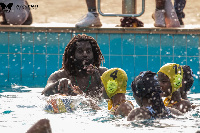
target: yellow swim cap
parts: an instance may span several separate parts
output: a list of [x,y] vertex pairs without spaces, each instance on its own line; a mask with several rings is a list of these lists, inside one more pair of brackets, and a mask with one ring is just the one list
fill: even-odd
[[178,64],[172,63],[168,63],[166,64],[160,68],[161,69],[157,72],[161,72],[163,73],[169,77],[172,88],[172,92],[171,94],[176,91],[181,87],[182,87],[182,86],[183,70],[181,66]]
[[128,78],[126,72],[123,70],[119,68],[114,68],[110,69],[103,73],[103,76],[102,74],[101,79],[107,94],[110,99],[113,98],[111,97],[118,93],[126,93],[127,82]]

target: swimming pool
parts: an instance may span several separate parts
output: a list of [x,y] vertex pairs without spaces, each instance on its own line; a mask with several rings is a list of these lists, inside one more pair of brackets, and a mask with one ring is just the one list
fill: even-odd
[[[127,123],[126,118],[116,118],[108,114],[106,102],[104,100],[100,105],[102,110],[95,112],[90,110],[86,108],[82,109],[78,109],[73,113],[50,114],[44,111],[45,96],[41,95],[42,88],[30,88],[16,85],[4,90],[6,91],[0,93],[0,130],[4,132],[10,132],[25,133],[28,128],[33,124],[40,119],[45,118],[49,119],[53,133],[62,133],[70,131],[77,132],[86,132],[84,133],[93,132],[122,132],[130,133],[137,132],[164,132],[168,133],[175,132],[195,132],[200,129],[200,117],[199,108],[196,109],[180,117],[167,119],[147,120],[128,122]],[[188,99],[192,102],[196,104],[200,104],[199,94],[190,94]],[[129,101],[130,99],[137,108],[136,101],[132,98],[130,90],[126,96]]]
[[105,101],[101,106],[103,110],[96,112],[86,109],[82,110],[78,110],[74,113],[50,114],[46,113],[43,109],[45,101],[45,97],[40,94],[43,89],[50,74],[60,68],[62,64],[62,56],[65,46],[69,42],[73,35],[82,34],[86,34],[94,37],[97,41],[105,58],[104,66],[108,68],[119,67],[125,70],[128,76],[128,90],[127,99],[131,100],[136,107],[137,106],[131,95],[130,88],[130,84],[134,77],[142,71],[149,70],[157,72],[161,66],[172,61],[182,65],[189,65],[192,69],[194,73],[194,84],[192,87],[189,98],[193,103],[200,104],[200,100],[198,96],[200,92],[199,88],[200,80],[199,81],[200,67],[199,63],[200,53],[199,42],[200,28],[193,29],[191,28],[168,29],[154,28],[130,28],[110,27],[79,29],[72,27],[46,27],[46,25],[41,27],[27,26],[8,26],[0,27],[0,103],[0,130],[8,132],[24,132],[33,124],[40,119],[45,118],[49,118],[53,132],[57,133],[69,131],[82,132],[106,132],[110,131],[117,132],[166,132],[195,132],[200,128],[199,119],[199,108],[186,114],[182,117],[159,120],[148,120],[131,122],[127,122],[125,118],[114,118],[108,114]]
[[195,79],[191,92],[200,93],[199,86],[200,82],[199,78],[200,70],[200,65],[199,61],[200,55],[200,45],[199,41],[200,35],[200,28],[185,27],[176,29],[174,28],[157,28],[153,27],[129,28],[116,27],[112,25],[104,26],[100,28],[90,28],[78,29],[73,26],[58,24],[60,25],[42,24],[44,25],[30,26],[0,26],[0,82],[0,86],[8,86],[13,83],[31,87],[44,87],[50,74],[62,67],[62,57],[65,47],[73,36],[79,34],[86,34],[93,37],[97,40],[105,60],[104,66],[108,68],[119,67],[126,71],[128,78],[128,87],[130,88],[131,81],[142,71],[150,70],[156,73],[163,64],[176,62],[181,65],[188,65],[193,69]]

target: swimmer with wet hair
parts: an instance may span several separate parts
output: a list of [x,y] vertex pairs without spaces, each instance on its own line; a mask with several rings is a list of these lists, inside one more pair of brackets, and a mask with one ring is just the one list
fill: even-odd
[[165,106],[174,108],[178,110],[183,113],[187,112],[191,110],[191,103],[187,100],[181,99],[180,88],[181,86],[182,88],[183,76],[183,71],[182,67],[178,64],[172,63],[168,63],[163,66],[162,66],[158,72],[158,78],[162,91],[163,91],[162,96],[165,97],[166,97],[164,101]]
[[166,107],[165,106],[160,95],[161,92],[162,94],[159,83],[157,79],[156,73],[149,71],[143,71],[145,72],[140,72],[140,73],[134,80],[131,85],[132,90],[133,92],[133,96],[140,107],[141,108],[137,108],[131,111],[127,118],[128,121],[138,120],[145,119],[150,119],[163,118],[168,117],[171,113],[175,115],[182,115],[182,113],[181,113],[177,110]]
[[191,70],[190,66],[184,65],[183,67],[182,65],[183,73],[183,80],[182,87],[180,87],[180,92],[182,100],[183,99],[188,100],[187,96],[187,92],[191,90],[190,89],[192,86],[194,82],[193,73],[192,68]]
[[101,79],[105,89],[104,91],[106,92],[108,99],[109,97],[108,105],[108,109],[112,115],[119,115],[123,116],[123,117],[128,115],[129,113],[134,107],[131,101],[126,100],[125,93],[126,93],[127,83],[128,78],[126,72],[123,70],[119,68],[112,68],[103,73],[103,74],[101,77]]
[[77,34],[79,35],[74,36],[71,40],[67,45],[64,52],[63,57],[62,68],[59,70],[51,74],[47,82],[47,84],[42,93],[43,94],[47,96],[55,94],[63,94],[72,96],[76,96],[78,94],[83,93],[87,96],[89,96],[93,98],[101,98],[102,94],[102,89],[103,85],[102,85],[100,77],[107,69],[108,68],[102,67],[100,66],[104,59],[99,46],[94,38],[90,36],[88,36],[84,34],[83,35]]

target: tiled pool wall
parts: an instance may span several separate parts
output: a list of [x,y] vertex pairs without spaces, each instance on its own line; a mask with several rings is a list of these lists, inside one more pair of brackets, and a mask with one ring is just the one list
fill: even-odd
[[[200,92],[199,87],[200,83],[199,78],[199,56],[200,58],[199,49],[200,51],[199,42],[199,34],[166,34],[160,33],[156,34],[148,33],[137,33],[84,33],[95,38],[97,41],[104,56],[105,60],[104,66],[108,68],[118,67],[123,69],[127,72],[128,78],[128,86],[129,88],[133,79],[142,71],[150,70],[156,73],[163,64],[174,62],[183,65],[189,65],[193,70],[195,77],[194,85],[191,90],[193,92]],[[12,84],[22,85],[30,87],[44,87],[50,74],[62,67],[62,56],[65,47],[73,36],[82,33],[74,32],[15,32],[9,31],[7,32],[0,32],[0,86],[8,86]]]

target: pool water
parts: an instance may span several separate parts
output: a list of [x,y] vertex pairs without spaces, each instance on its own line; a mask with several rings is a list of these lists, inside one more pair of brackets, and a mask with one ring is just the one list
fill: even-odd
[[[93,111],[88,108],[83,108],[85,109],[78,108],[75,112],[71,113],[52,114],[44,111],[45,100],[48,98],[40,94],[43,88],[30,88],[22,86],[16,86],[16,85],[9,88],[3,88],[0,94],[0,128],[1,132],[10,133],[10,132],[25,133],[34,123],[40,119],[45,118],[49,119],[53,133],[76,132],[86,133],[95,132],[124,132],[128,133],[143,132],[168,132],[166,133],[175,132],[190,132],[190,133],[198,131],[200,127],[200,118],[199,107],[192,111],[187,113],[183,116],[178,117],[174,118],[165,119],[147,120],[136,121],[130,122],[126,121],[126,118],[116,117],[108,114],[106,101],[104,101],[100,104],[101,110],[97,111]],[[190,101],[195,104],[200,105],[200,101],[199,94],[198,93],[194,94],[189,94],[188,96]],[[127,96],[126,94],[127,99],[132,101],[135,107],[139,107],[138,106],[132,96],[131,91],[128,91]]]

